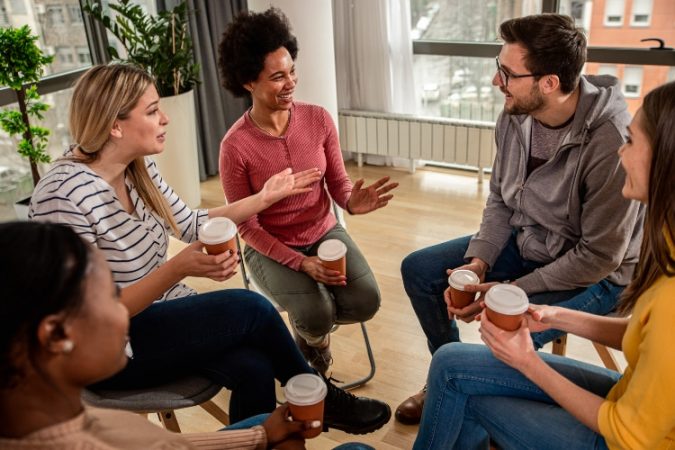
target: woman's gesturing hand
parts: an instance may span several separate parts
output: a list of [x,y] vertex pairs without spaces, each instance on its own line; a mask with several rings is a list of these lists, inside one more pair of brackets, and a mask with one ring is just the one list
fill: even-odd
[[320,180],[322,175],[318,168],[314,168],[292,174],[292,168],[287,168],[269,178],[265,183],[260,193],[263,202],[267,205],[271,205],[280,200],[289,196],[311,191],[313,188],[309,187]]
[[393,199],[393,194],[386,194],[390,191],[398,187],[398,183],[394,182],[388,183],[390,176],[385,176],[363,189],[364,179],[357,180],[354,184],[351,195],[347,203],[348,211],[352,214],[364,214],[386,206],[389,200]]

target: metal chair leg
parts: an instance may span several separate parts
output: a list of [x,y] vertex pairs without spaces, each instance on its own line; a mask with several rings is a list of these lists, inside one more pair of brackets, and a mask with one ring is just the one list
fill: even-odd
[[356,388],[366,384],[370,380],[375,376],[376,366],[372,350],[365,323],[361,322],[360,324],[364,339],[366,349],[370,365],[370,372],[364,377],[348,383],[343,384],[339,387],[345,390]]

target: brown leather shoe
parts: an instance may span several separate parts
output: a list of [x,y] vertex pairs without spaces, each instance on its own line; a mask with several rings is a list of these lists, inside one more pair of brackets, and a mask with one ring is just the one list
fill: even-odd
[[398,406],[395,412],[395,416],[396,420],[403,424],[410,425],[419,424],[422,414],[425,399],[427,390],[426,384],[421,391],[408,398]]

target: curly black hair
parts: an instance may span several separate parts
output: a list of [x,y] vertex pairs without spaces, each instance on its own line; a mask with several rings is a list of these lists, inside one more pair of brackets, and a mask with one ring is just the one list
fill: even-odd
[[286,48],[294,61],[297,56],[298,50],[297,39],[291,32],[291,27],[285,15],[278,8],[271,8],[262,13],[243,12],[236,17],[233,22],[229,24],[222,36],[218,51],[219,55],[218,63],[222,81],[222,85],[236,97],[242,97],[250,93],[244,88],[245,84],[256,80],[263,69],[266,56],[282,47]]
[[84,302],[84,279],[92,257],[89,246],[70,228],[59,224],[23,221],[19,222],[8,222],[0,224],[0,246],[4,254],[0,261],[0,272],[3,277],[3,291],[0,303],[0,390],[14,387],[25,374],[26,364],[31,364],[39,370],[35,359],[39,346],[37,331],[39,324],[46,316],[62,312],[76,313]]

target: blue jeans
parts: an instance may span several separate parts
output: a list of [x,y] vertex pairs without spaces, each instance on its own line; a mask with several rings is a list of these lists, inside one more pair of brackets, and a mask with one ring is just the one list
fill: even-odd
[[[466,236],[413,252],[403,260],[401,270],[404,287],[428,341],[428,345],[432,354],[443,344],[460,341],[459,332],[455,320],[449,320],[443,294],[448,285],[446,269],[452,269],[467,263],[464,258],[471,236]],[[532,304],[550,304],[600,315],[605,315],[612,311],[623,288],[606,280],[601,281],[588,287],[565,291],[545,292],[528,296]],[[485,278],[485,282],[513,280],[532,272],[543,264],[526,260],[521,257],[514,237],[512,237]],[[532,334],[535,348],[539,348],[563,334],[556,329]]]
[[92,389],[140,389],[171,381],[183,376],[199,374],[232,391],[229,412],[233,423],[261,413],[269,413],[276,407],[275,378],[283,384],[292,376],[301,373],[314,373],[298,349],[279,314],[265,298],[254,292],[241,289],[227,289],[153,304],[132,319],[129,333],[134,356],[120,373],[93,386]]
[[[243,429],[250,428],[257,425],[262,425],[269,415],[270,414],[261,414],[263,415],[258,415],[233,424],[226,427],[220,431],[231,430],[238,430]],[[337,446],[332,450],[375,450],[374,448],[368,445],[360,443],[347,443]]]
[[[497,360],[486,346],[474,344],[452,343],[438,349],[432,359],[428,382],[428,390],[419,431],[413,449],[488,449],[490,439],[502,449],[535,450],[544,448],[548,450],[607,449],[604,438],[587,427],[558,405],[538,387],[516,370]],[[577,385],[604,398],[620,377],[620,374],[611,370],[547,353],[539,353],[540,357],[551,367]]]

